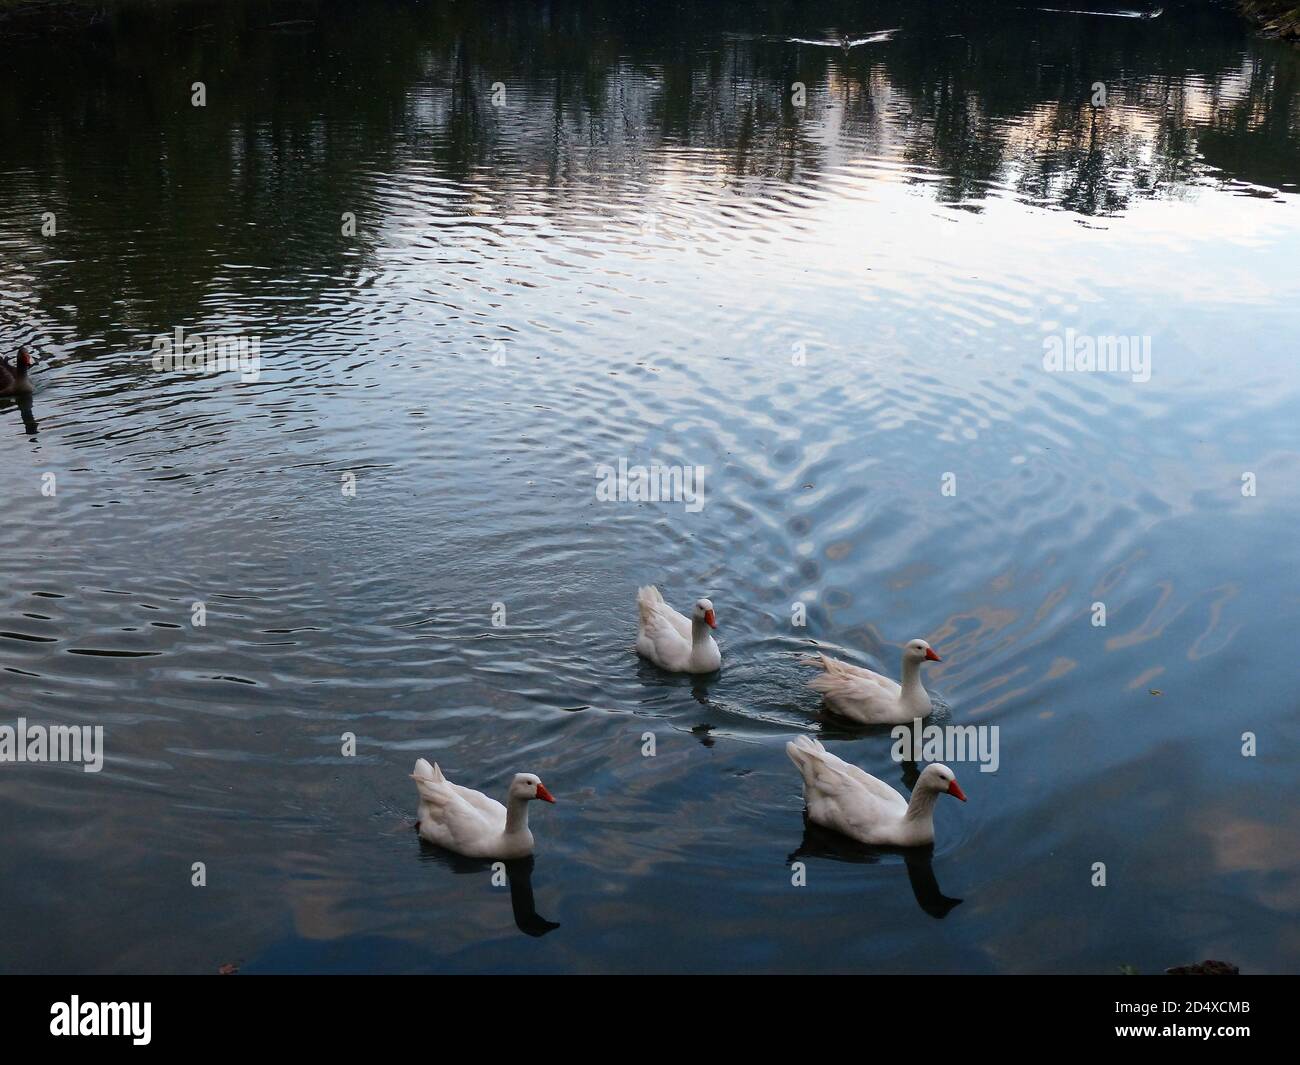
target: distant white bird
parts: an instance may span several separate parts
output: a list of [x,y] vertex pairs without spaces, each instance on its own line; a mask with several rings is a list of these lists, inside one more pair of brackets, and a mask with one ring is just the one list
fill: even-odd
[[1041,7],[1037,10],[1053,13],[1064,13],[1140,19],[1148,20],[1157,18],[1164,12],[1162,7],[1146,12],[1129,9],[1124,9],[1116,11],[1089,11],[1070,9],[1060,9]]
[[937,762],[926,766],[918,778],[909,801],[896,790],[874,776],[826,751],[821,743],[807,736],[800,736],[786,744],[787,753],[803,776],[803,789],[809,820],[867,845],[908,847],[926,845],[934,842],[933,809],[939,794],[950,794],[964,802],[966,797],[949,768]]
[[942,661],[926,641],[918,638],[905,645],[902,656],[902,684],[868,669],[822,655],[811,658],[825,670],[809,682],[809,687],[822,693],[828,707],[834,712],[863,724],[906,724],[917,718],[924,718],[932,712],[931,698],[920,681],[920,667],[926,661]]
[[846,35],[833,39],[819,39],[787,38],[788,43],[801,43],[825,47],[838,47],[846,51],[861,45],[887,42],[899,31],[899,27],[876,32],[861,38],[850,38]]
[[639,623],[636,649],[639,654],[666,671],[696,674],[716,672],[722,664],[720,651],[708,629],[717,627],[712,601],[704,597],[698,600],[689,619],[668,605],[654,585],[638,588]]
[[423,839],[467,857],[510,859],[532,854],[534,842],[528,823],[528,803],[536,798],[551,803],[556,801],[536,775],[525,773],[517,774],[512,780],[505,805],[477,791],[457,785],[447,780],[438,766],[422,758],[416,761],[413,774],[419,795],[418,830]]

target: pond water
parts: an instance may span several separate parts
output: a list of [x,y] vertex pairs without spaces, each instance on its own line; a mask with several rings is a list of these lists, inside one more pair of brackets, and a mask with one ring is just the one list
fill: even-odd
[[[103,771],[64,764],[0,764],[0,969],[7,971],[710,971],[1143,972],[1215,956],[1254,972],[1300,969],[1300,782],[1295,771],[1300,491],[1300,52],[1258,38],[1226,6],[1169,2],[1156,20],[953,3],[663,5],[558,3],[111,5],[96,26],[0,44],[0,351],[31,343],[41,358],[31,403],[0,400],[0,475],[5,563],[0,599],[0,722],[103,726]],[[941,801],[933,853],[853,852],[804,829],[800,782],[783,744],[803,733],[906,791],[887,731],[854,729],[824,715],[800,656],[818,648],[897,677],[901,643],[921,635],[943,656],[924,673],[948,723],[998,728],[998,770],[950,762],[970,802]],[[500,796],[514,771],[537,772],[559,802],[531,812],[538,854],[501,887],[486,864],[454,860],[417,841],[411,767],[426,755],[459,782]],[[652,582],[678,607],[712,596],[725,668],[702,680],[665,675],[634,656],[636,585]],[[256,340],[256,374],[155,371],[155,339],[176,331]],[[703,467],[700,504],[598,500],[597,465]],[[1133,337],[1129,372],[1049,371],[1044,356],[1072,338]],[[889,27],[892,38],[845,49],[834,42]]]

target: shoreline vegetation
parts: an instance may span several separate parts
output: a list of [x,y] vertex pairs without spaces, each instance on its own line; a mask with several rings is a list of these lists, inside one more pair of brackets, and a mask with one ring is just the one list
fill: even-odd
[[[60,31],[91,27],[105,20],[112,6],[111,0],[0,0],[0,38],[42,31]],[[1257,25],[1264,34],[1300,45],[1300,0],[1236,0],[1236,7],[1243,16]]]
[[[54,32],[87,28],[105,21],[112,6],[111,0],[0,0],[0,38],[43,32]],[[1264,34],[1300,45],[1300,0],[1236,0],[1236,7],[1243,16],[1257,25]]]
[[1258,24],[1267,34],[1279,37],[1292,43],[1300,43],[1300,3],[1295,0],[1238,0],[1238,8],[1245,16]]
[[0,0],[0,40],[41,34],[85,29],[103,21],[106,16],[106,3],[95,0]]

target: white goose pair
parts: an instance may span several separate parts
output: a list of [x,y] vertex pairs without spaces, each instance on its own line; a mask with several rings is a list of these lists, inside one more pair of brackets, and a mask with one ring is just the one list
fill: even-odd
[[[528,803],[535,799],[556,802],[539,778],[531,774],[517,774],[511,783],[506,806],[481,793],[447,781],[439,767],[420,758],[412,775],[419,793],[418,828],[422,839],[468,857],[508,859],[532,854],[534,841],[528,826]],[[710,673],[721,666],[721,653],[707,630],[717,625],[712,605],[708,599],[698,600],[691,620],[669,607],[653,585],[638,590],[640,617],[637,651],[663,668],[673,672]]]
[[[811,821],[869,845],[907,847],[928,845],[934,841],[933,809],[938,795],[946,793],[967,801],[951,770],[937,763],[927,766],[914,786],[910,802],[886,783],[830,753],[817,741],[802,735],[786,745],[787,752],[803,777],[805,804]],[[413,774],[419,794],[418,827],[422,839],[468,857],[506,859],[525,857],[534,851],[534,839],[528,825],[528,803],[537,799],[552,803],[556,801],[535,774],[517,774],[510,785],[506,807],[482,793],[448,782],[437,765],[420,758]]]
[[[932,703],[919,678],[922,663],[942,660],[923,639],[914,639],[904,646],[902,660],[902,684],[867,669],[821,655],[813,659],[825,671],[808,685],[822,693],[829,708],[843,717],[867,725],[904,724],[931,714]],[[655,585],[637,589],[639,619],[636,652],[666,671],[695,674],[715,673],[721,666],[721,654],[709,630],[718,627],[712,600],[699,598],[689,619],[667,604]]]

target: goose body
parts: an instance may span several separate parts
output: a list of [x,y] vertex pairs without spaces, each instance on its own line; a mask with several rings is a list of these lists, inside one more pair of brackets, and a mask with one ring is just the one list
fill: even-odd
[[907,847],[928,845],[934,841],[933,808],[939,795],[946,793],[967,801],[952,771],[939,763],[928,764],[917,780],[910,801],[884,782],[825,750],[821,743],[805,735],[785,744],[787,753],[803,777],[803,792],[809,820],[867,845]]
[[33,390],[29,372],[33,362],[28,350],[24,347],[19,350],[15,364],[11,364],[8,359],[0,358],[0,396],[19,396],[32,394]]
[[809,687],[822,693],[828,707],[837,714],[863,724],[906,724],[917,718],[924,718],[932,712],[931,697],[920,682],[920,667],[924,661],[942,661],[925,640],[915,639],[904,646],[902,658],[902,684],[862,667],[821,655],[813,659],[824,671],[809,682]]
[[418,834],[427,841],[467,857],[509,859],[527,856],[533,852],[534,840],[528,825],[528,803],[536,798],[553,804],[555,800],[536,775],[523,773],[513,777],[505,805],[477,791],[457,785],[447,780],[438,765],[421,758],[416,762],[413,774],[419,796]]
[[639,620],[636,649],[639,654],[664,670],[683,673],[700,674],[715,672],[721,667],[721,652],[709,631],[717,626],[712,602],[707,599],[699,599],[694,607],[692,617],[688,618],[668,605],[654,585],[639,588],[637,597]]

